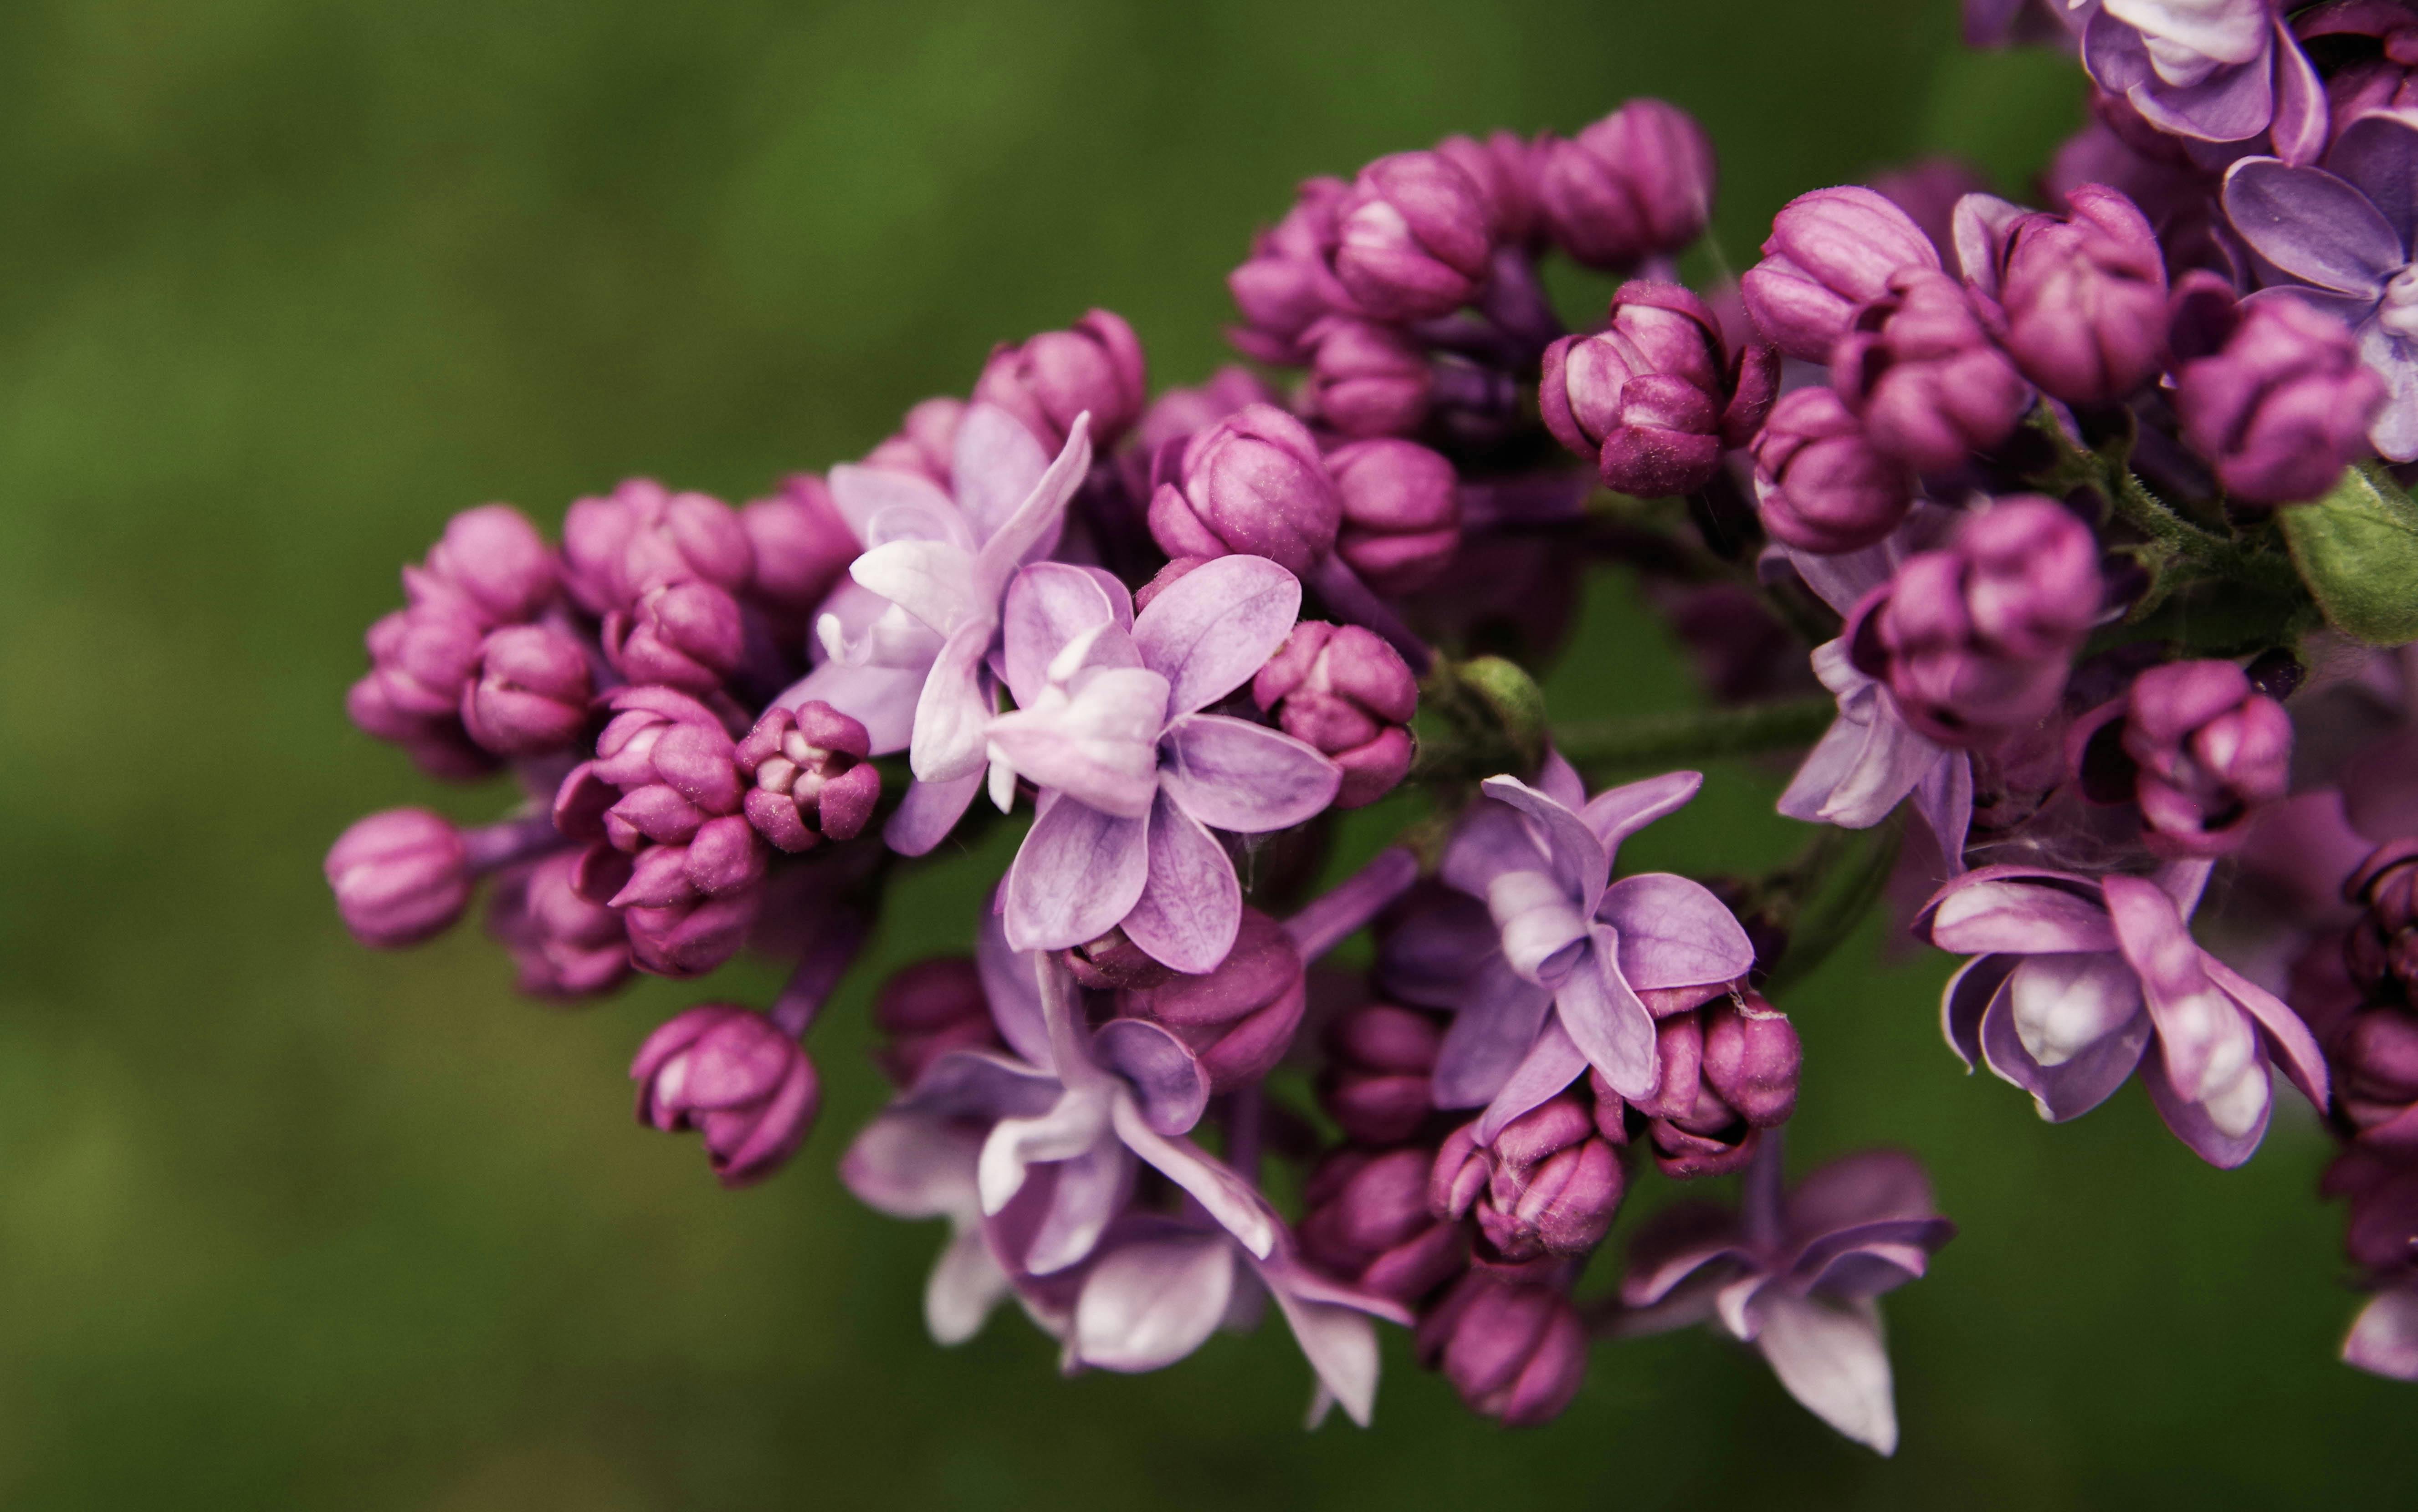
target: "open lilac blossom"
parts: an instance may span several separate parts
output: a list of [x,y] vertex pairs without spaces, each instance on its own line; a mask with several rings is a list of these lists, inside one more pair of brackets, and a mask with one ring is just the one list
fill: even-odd
[[2418,207],[2407,187],[2418,166],[2418,121],[2380,112],[2353,120],[2327,150],[2321,166],[2297,166],[2275,158],[2245,158],[2227,171],[2222,202],[2227,221],[2273,274],[2273,287],[2286,290],[2354,328],[2361,359],[2383,380],[2389,398],[2368,425],[2367,436],[2378,451],[2397,462],[2418,458],[2418,270],[2411,270],[2413,235],[2418,235]]
[[1928,1180],[1912,1156],[1886,1149],[1850,1155],[1816,1169],[1783,1195],[1781,1143],[1767,1142],[1748,1173],[1737,1212],[1691,1203],[1660,1212],[1634,1240],[1620,1289],[1623,1334],[1650,1334],[1708,1321],[1757,1348],[1787,1392],[1840,1433],[1886,1456],[1893,1454],[1898,1437],[1892,1379],[1876,1298],[1925,1274],[1930,1257],[1954,1236],[1954,1226],[1936,1213]]
[[1486,902],[1495,939],[1472,942],[1481,954],[1449,1031],[1435,1074],[1440,1106],[1485,1106],[1475,1138],[1489,1144],[1508,1123],[1554,1095],[1592,1067],[1622,1095],[1645,1096],[1657,1083],[1655,1019],[1723,994],[1752,964],[1752,945],[1729,910],[1701,884],[1665,873],[1610,879],[1614,857],[1622,839],[1685,804],[1703,783],[1700,773],[1677,772],[1607,790],[1587,801],[1575,772],[1558,759],[1549,762],[1537,787],[1507,776],[1491,777],[1447,848],[1441,875],[1453,888]]
[[2324,93],[2314,69],[2273,0],[2068,0],[2069,8],[2088,15],[2081,33],[2082,59],[2096,84],[2124,99],[2157,129],[2181,136],[2213,143],[2242,142],[2268,132],[2280,157],[2307,162],[2325,143],[2327,120]]
[[1029,568],[1008,591],[1004,674],[1018,709],[989,723],[988,741],[1003,760],[1043,789],[1036,817],[1007,877],[1007,936],[1020,950],[1077,947],[1120,926],[1140,950],[1179,971],[1206,972],[1225,957],[1241,922],[1241,893],[1232,862],[1210,831],[1255,834],[1300,824],[1331,803],[1341,779],[1337,766],[1308,744],[1263,725],[1201,710],[1247,683],[1293,633],[1300,586],[1285,569],[1257,557],[1224,557],[1203,564],[1158,594],[1126,629],[1110,592],[1091,573],[1057,563]]
[[2319,1109],[2328,1104],[2328,1071],[2314,1036],[2288,1006],[2197,945],[2187,928],[2212,863],[2203,860],[2170,863],[2150,878],[2116,875],[2093,878],[2040,867],[1998,864],[1966,873],[1936,893],[1917,920],[1918,934],[1943,949],[1972,956],[1951,982],[1942,1000],[1943,1031],[1968,1067],[1984,1061],[2002,1078],[2030,1093],[2043,1119],[2061,1123],[2095,1108],[2138,1069],[2152,1103],[2174,1134],[2212,1165],[2229,1168],[2249,1159],[2263,1137],[2272,1108],[2269,1070],[2275,1062]]

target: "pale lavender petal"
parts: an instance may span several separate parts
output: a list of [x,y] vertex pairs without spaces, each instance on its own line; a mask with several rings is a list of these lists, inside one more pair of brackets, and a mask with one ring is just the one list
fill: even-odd
[[[1021,570],[1010,583],[1002,606],[1002,676],[1018,706],[1029,709],[1041,697],[1050,663],[1076,638],[1098,626],[1116,621],[1112,599],[1090,569],[1057,562],[1037,562]],[[1115,637],[1102,637],[1112,644],[1125,645]],[[1138,653],[1130,664],[1139,665]]]
[[1999,952],[2022,955],[2058,952],[2105,951],[2116,948],[2115,931],[2105,909],[2058,887],[2028,880],[2028,875],[2006,876],[2007,869],[1995,867],[1967,872],[1940,890],[1918,920],[1918,930],[1941,950],[1968,955]]
[[1970,958],[1960,967],[1943,991],[1941,1004],[1942,1034],[1969,1073],[1981,1062],[1982,1053],[1981,1036],[1983,1014],[2021,957],[2002,955],[1989,955]]
[[2387,330],[2380,320],[2368,319],[2358,328],[2357,340],[2362,361],[2386,382],[2387,401],[2369,426],[2368,438],[2380,454],[2396,463],[2418,459],[2418,344]]
[[2181,1095],[2195,1102],[2233,1082],[2257,1046],[2242,1010],[2217,988],[2203,967],[2204,955],[2186,928],[2173,900],[2151,882],[2125,876],[2110,876],[2102,884],[2123,955],[2138,975],[2163,1052],[2165,1070]]
[[1499,775],[1485,779],[1480,787],[1487,797],[1513,807],[1528,817],[1548,850],[1554,877],[1582,913],[1590,913],[1602,895],[1608,878],[1610,862],[1607,850],[1579,813],[1513,777]]
[[1620,1280],[1619,1296],[1625,1307],[1643,1308],[1656,1306],[1706,1269],[1716,1265],[1752,1267],[1758,1261],[1741,1233],[1736,1214],[1729,1208],[1700,1202],[1676,1203],[1657,1213],[1630,1245],[1627,1266]]
[[1007,878],[1006,939],[1018,950],[1066,949],[1099,938],[1124,919],[1140,897],[1150,874],[1149,820],[1109,816],[1072,800],[1061,799],[1041,811],[1024,839]]
[[1548,1017],[1534,1045],[1485,1109],[1477,1124],[1477,1142],[1489,1145],[1505,1125],[1555,1095],[1587,1071],[1587,1059],[1562,1027],[1557,1013]]
[[1162,790],[1146,821],[1119,821],[1147,825],[1146,883],[1121,921],[1132,942],[1155,959],[1177,970],[1196,974],[1209,972],[1224,960],[1238,933],[1241,914],[1240,886],[1232,861],[1217,840]]
[[1618,931],[1618,969],[1633,989],[1642,991],[1729,982],[1743,977],[1753,964],[1753,945],[1729,909],[1700,883],[1670,874],[1643,874],[1620,879],[1608,889],[1596,915]]
[[821,700],[866,726],[872,756],[889,755],[909,748],[915,713],[925,680],[926,667],[900,668],[880,665],[851,665],[834,660],[825,662],[782,694],[775,702],[792,710],[809,701]]
[[936,1342],[945,1347],[966,1342],[978,1334],[992,1309],[1011,1292],[1010,1280],[992,1255],[981,1226],[964,1227],[955,1231],[928,1276],[925,1295],[925,1313],[927,1328]]
[[1575,810],[1584,808],[1586,801],[1584,779],[1557,749],[1548,745],[1536,783],[1537,787],[1556,802]]
[[2221,197],[2231,225],[2258,254],[2295,278],[2338,293],[2376,298],[2407,260],[2401,238],[2359,189],[2323,169],[2289,166],[2271,157],[2238,160],[2227,173]]
[[1242,833],[1267,832],[1305,822],[1329,806],[1340,782],[1340,769],[1312,746],[1277,730],[1229,716],[1193,713],[1178,716],[1168,725],[1159,745],[1159,779],[1165,792],[1196,819],[1215,829]]
[[1688,804],[1701,788],[1704,780],[1701,772],[1680,771],[1610,788],[1586,802],[1580,814],[1585,825],[1611,856],[1631,833]]
[[1207,1106],[1209,1080],[1192,1052],[1168,1030],[1148,1020],[1120,1016],[1103,1026],[1093,1040],[1094,1058],[1127,1080],[1140,1102],[1144,1119],[1155,1131],[1171,1136],[1185,1133],[1197,1124]]
[[1082,1364],[1124,1373],[1158,1369],[1188,1355],[1210,1337],[1226,1313],[1235,1283],[1233,1249],[1221,1234],[1204,1233],[1119,1245],[1097,1262],[1086,1275],[1075,1313],[1069,1353]]
[[[2277,156],[2289,164],[2306,164],[2325,149],[2330,122],[2329,101],[2314,65],[2280,12],[2273,17],[2273,105],[2268,131]],[[2410,228],[2406,221],[2395,221],[2407,241]]]
[[2146,1012],[2095,1043],[2089,1048],[2054,1067],[2043,1067],[2025,1047],[2013,1025],[2007,991],[2001,988],[1983,1016],[1981,1033],[1982,1052],[1994,1074],[2030,1094],[2043,1120],[2062,1123],[2080,1116],[2103,1103],[2133,1074],[2153,1036],[2153,1026]]
[[830,468],[826,478],[834,504],[859,542],[868,548],[896,541],[923,540],[951,542],[971,553],[975,544],[962,514],[945,493],[925,478],[885,469],[842,464]]
[[1094,1149],[1108,1134],[1110,1097],[1094,1088],[1067,1089],[1048,1110],[1037,1115],[1002,1119],[991,1130],[981,1152],[977,1171],[978,1188],[985,1214],[997,1214],[1023,1186],[1029,1168],[1034,1164],[1065,1162]]
[[1619,938],[1612,927],[1599,924],[1592,928],[1593,946],[1555,993],[1556,1017],[1571,1040],[1611,1087],[1625,1097],[1642,1099],[1651,1095],[1658,1082],[1657,1037],[1653,1018],[1618,966]]
[[1839,715],[1810,754],[1778,802],[1778,810],[1788,817],[1851,829],[1870,828],[1883,820],[1949,754],[1907,725],[1885,688],[1848,664],[1843,644],[1834,640],[1814,650],[1815,673],[1839,696]]
[[1024,1268],[1034,1275],[1051,1275],[1090,1259],[1109,1224],[1130,1201],[1135,1172],[1134,1159],[1121,1144],[1110,1140],[1051,1165],[1050,1203],[1025,1254]]
[[1004,410],[987,404],[975,404],[964,412],[956,433],[951,470],[957,504],[978,540],[987,540],[1004,524],[1040,481],[1051,460],[1028,430]]
[[987,619],[977,619],[958,626],[949,636],[930,668],[918,701],[910,750],[913,775],[926,782],[948,782],[982,776],[985,765],[985,731],[994,713],[995,700],[985,694],[982,665],[992,634]]
[[2303,1020],[2288,1005],[2211,954],[2203,953],[2202,965],[2215,985],[2251,1015],[2263,1031],[2271,1050],[2286,1074],[2318,1109],[2323,1112],[2329,1105],[2329,1073],[2323,1053]]
[[1173,688],[1170,711],[1186,714],[1208,706],[1247,682],[1284,643],[1297,619],[1301,597],[1300,582],[1280,565],[1259,557],[1229,556],[1203,564],[1161,591],[1135,619],[1133,633],[1145,664],[1168,677]]
[[1964,752],[1948,752],[1926,771],[1912,793],[1916,812],[1931,830],[1951,876],[1961,872],[1973,806],[1973,781],[1971,758]]
[[2418,173],[2418,124],[2396,113],[2379,112],[2363,115],[2347,126],[2326,153],[2324,167],[2361,191],[2376,208],[2405,248],[2418,236],[2418,186],[2412,183],[2413,173]]
[[1058,539],[1068,501],[1089,472],[1093,451],[1088,435],[1088,416],[1078,418],[1060,454],[1013,513],[983,542],[975,563],[974,577],[987,608],[994,606],[1011,575],[1023,563],[1047,556]]
[[[2205,1103],[2185,1097],[2168,1068],[2162,1041],[2151,1045],[2141,1063],[2141,1077],[2154,1107],[2171,1131],[2205,1161],[2221,1169],[2232,1169],[2247,1162],[2263,1138],[2272,1110],[2272,1097],[2260,1102],[2255,1119],[2230,1132],[2220,1126]],[[2263,1080],[2265,1070],[2264,1053],[2257,1052],[2257,1074]]]
[[1146,816],[1159,791],[1158,747],[1167,694],[1165,679],[1140,667],[1119,667],[1088,675],[1071,698],[1053,695],[1033,706],[992,718],[987,725],[987,744],[1023,777],[1104,813],[1137,820]]
[[1860,1151],[1827,1163],[1809,1173],[1785,1197],[1783,1228],[1801,1242],[1859,1226],[1901,1219],[1922,1219],[1935,1215],[1934,1195],[1927,1173],[1917,1157],[1903,1150],[1885,1147]]
[[984,774],[979,770],[963,777],[939,784],[914,779],[883,831],[884,841],[894,852],[911,857],[926,854],[952,832],[983,786]]
[[1416,884],[1420,871],[1418,856],[1405,845],[1388,846],[1354,874],[1284,920],[1283,928],[1306,962],[1317,959],[1363,928]]
[[984,1136],[967,1123],[926,1114],[890,1110],[876,1117],[852,1140],[838,1168],[841,1180],[853,1195],[877,1211],[896,1218],[970,1217],[980,1214],[974,1171]]
[[1322,1390],[1342,1408],[1354,1424],[1365,1428],[1371,1419],[1380,1365],[1378,1341],[1368,1316],[1344,1306],[1309,1301],[1272,1285],[1272,1292],[1296,1341],[1318,1378]]
[[1520,978],[1498,955],[1485,965],[1446,1031],[1431,1077],[1431,1095],[1437,1107],[1447,1108],[1482,1107],[1495,1097],[1534,1046],[1553,1004],[1550,991]]
[[2380,1292],[2363,1307],[2342,1347],[2341,1357],[2346,1364],[2373,1374],[2400,1381],[2418,1382],[2418,1291],[2406,1288]]
[[1549,863],[1545,853],[1518,812],[1504,804],[1482,801],[1470,805],[1456,827],[1442,860],[1438,875],[1448,886],[1482,900],[1494,878],[1508,870],[1540,869]]
[[1587,939],[1589,923],[1555,878],[1537,871],[1511,871],[1496,877],[1487,892],[1488,908],[1500,931],[1502,954],[1515,974],[1542,986],[1554,987],[1569,973]]
[[975,584],[975,557],[960,547],[943,541],[895,541],[868,550],[853,561],[849,572],[857,584],[889,601],[944,637],[973,619],[989,619],[991,606]]
[[995,906],[982,909],[975,953],[977,969],[995,1027],[1011,1048],[1035,1067],[1053,1068],[1055,1060],[1036,973],[1038,957],[1033,954],[1015,951],[1007,942],[1002,911]]
[[994,1121],[1003,1117],[1035,1117],[1055,1106],[1064,1091],[1055,1077],[1041,1068],[988,1050],[956,1049],[937,1056],[896,1106],[897,1111],[924,1116]]
[[2143,994],[2137,975],[2120,953],[2109,951],[2045,954],[2025,957],[2008,980],[2006,995],[2011,1022],[2027,1053],[2042,1066],[2055,1067],[2074,1059],[2134,1021],[2144,1011]]
[[1210,1215],[1257,1258],[1265,1259],[1274,1249],[1278,1230],[1278,1219],[1255,1188],[1235,1171],[1209,1156],[1186,1140],[1169,1138],[1151,1129],[1131,1097],[1117,1098],[1111,1110],[1116,1132],[1126,1147],[1201,1204]]
[[1095,565],[1085,565],[1080,568],[1094,579],[1110,603],[1118,627],[1129,635],[1133,628],[1134,615],[1131,592],[1116,575],[1106,569]]
[[2200,83],[2185,87],[2137,87],[2126,97],[2149,122],[2171,133],[2213,142],[2243,142],[2260,132],[2273,119],[2273,97],[2270,68],[2263,59],[2257,63],[2219,69]]
[[1876,1306],[1868,1301],[1840,1305],[1772,1291],[1758,1300],[1759,1323],[1754,1341],[1783,1387],[1801,1404],[1844,1436],[1888,1456],[1893,1454],[1897,1439],[1890,1368]]
[[1398,1303],[1354,1288],[1304,1266],[1293,1253],[1291,1245],[1280,1244],[1267,1260],[1252,1261],[1271,1292],[1288,1295],[1303,1301],[1337,1306],[1410,1327],[1416,1321],[1413,1311]]
[[1897,1218],[1855,1225],[1825,1235],[1807,1244],[1791,1265],[1788,1277],[1791,1288],[1800,1295],[1819,1291],[1836,1297],[1875,1297],[1924,1275],[1930,1256],[1954,1236],[1956,1227],[1946,1218],[1935,1217]]

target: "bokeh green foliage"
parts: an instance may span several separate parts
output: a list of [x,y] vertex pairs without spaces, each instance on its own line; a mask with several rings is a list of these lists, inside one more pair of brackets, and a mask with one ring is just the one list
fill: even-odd
[[[622,1067],[640,1035],[700,989],[655,982],[580,1015],[515,1000],[501,956],[471,931],[406,957],[371,957],[342,936],[317,874],[324,846],[353,815],[435,792],[341,719],[360,632],[452,509],[502,496],[551,522],[571,497],[640,472],[743,498],[787,471],[859,454],[917,397],[966,388],[987,346],[1108,304],[1133,319],[1163,381],[1198,378],[1220,359],[1221,277],[1299,178],[1473,127],[1574,128],[1637,92],[1695,110],[1724,151],[1720,245],[1739,265],[1786,195],[1928,147],[1958,148],[2014,182],[2078,116],[2074,78],[2055,58],[1960,56],[1943,0],[1170,5],[593,0],[19,0],[0,12],[0,1502],[12,1506],[429,1507],[1602,1505],[2406,1504],[2418,1479],[2418,1397],[2332,1362],[2349,1308],[2310,1121],[2285,1118],[2249,1169],[2216,1174],[2166,1138],[2137,1094],[2053,1131],[2010,1088],[1961,1077],[1932,1026],[1942,961],[1889,955],[1875,927],[1791,996],[1811,1061],[1794,1147],[1800,1161],[1884,1138],[1920,1147],[1964,1232],[1930,1278],[1890,1301],[1906,1447],[1888,1464],[1829,1436],[1744,1352],[1695,1334],[1601,1352],[1581,1402],[1551,1430],[1509,1437],[1468,1417],[1395,1339],[1375,1430],[1297,1431],[1308,1375],[1273,1326],[1150,1378],[1056,1380],[1048,1348],[1013,1317],[956,1352],[924,1340],[916,1301],[937,1233],[873,1218],[837,1187],[831,1162],[879,1098],[860,1012],[880,968],[963,942],[1013,833],[914,879],[815,1046],[830,1088],[823,1129],[793,1170],[755,1192],[720,1193],[693,1145],[632,1128]],[[1549,692],[1567,715],[1676,708],[1691,695],[1662,634],[1607,581]],[[1768,863],[1798,838],[1768,813],[1775,774],[1734,769],[1627,859],[1701,871]],[[774,978],[738,967],[708,990],[763,1001]],[[492,793],[436,796],[465,816],[493,809]]]

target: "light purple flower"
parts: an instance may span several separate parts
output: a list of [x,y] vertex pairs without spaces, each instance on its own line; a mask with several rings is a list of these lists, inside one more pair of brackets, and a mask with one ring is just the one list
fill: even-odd
[[1876,1297],[1925,1274],[1929,1257],[1954,1236],[1954,1225],[1936,1214],[1928,1180],[1911,1155],[1884,1149],[1850,1155],[1814,1171],[1783,1198],[1780,1140],[1766,1142],[1746,1177],[1739,1213],[1692,1203],[1662,1211],[1634,1241],[1619,1295],[1627,1309],[1618,1331],[1632,1337],[1710,1321],[1757,1348],[1789,1394],[1841,1433],[1887,1456],[1898,1441],[1892,1382]]
[[1248,721],[1200,711],[1247,684],[1292,634],[1301,596],[1293,575],[1265,558],[1235,556],[1206,562],[1161,591],[1128,627],[1118,598],[1094,573],[1062,564],[1040,564],[1020,573],[1007,594],[1002,676],[1019,707],[988,724],[989,745],[999,759],[1043,789],[1036,818],[1007,878],[1006,935],[1020,949],[1056,950],[1085,944],[1119,926],[1150,956],[1182,972],[1215,969],[1234,942],[1241,917],[1241,892],[1232,863],[1211,830],[1257,834],[1303,823],[1332,802],[1341,779],[1337,765],[1305,742]]
[[1491,802],[1475,804],[1446,849],[1441,875],[1451,887],[1486,902],[1495,937],[1460,942],[1466,984],[1434,1075],[1439,1107],[1487,1106],[1477,1129],[1477,1142],[1489,1144],[1505,1124],[1554,1095],[1593,1066],[1616,1092],[1645,1098],[1658,1084],[1655,1016],[1685,1010],[1720,994],[1751,968],[1753,950],[1743,929],[1708,889],[1676,875],[1649,873],[1611,881],[1613,859],[1622,839],[1687,803],[1703,782],[1697,772],[1677,772],[1608,790],[1588,802],[1576,772],[1553,756],[1535,787],[1505,775],[1481,785]]
[[2066,0],[2067,8],[2087,17],[2080,31],[2083,62],[2096,84],[2123,98],[2152,125],[2174,135],[2208,142],[2238,143],[2270,131],[2278,155],[2296,161],[2309,161],[2324,145],[2327,123],[2326,98],[2315,69],[2273,0]]
[[2296,166],[2274,158],[2245,158],[2227,170],[2222,192],[2223,207],[2234,229],[2282,281],[2274,285],[2334,315],[2355,330],[2361,357],[2386,383],[2390,397],[2367,428],[2376,451],[2398,462],[2418,458],[2418,267],[2413,267],[2412,239],[2418,233],[2418,201],[2409,188],[2418,169],[2418,120],[2381,111],[2354,119],[2326,153],[2322,167]]
[[2319,1108],[2327,1106],[2327,1070],[2316,1040],[2291,1009],[2196,943],[2186,925],[2213,863],[2199,860],[2167,863],[2150,878],[2116,875],[2094,878],[2039,867],[2002,864],[1967,872],[1935,894],[1917,920],[1916,932],[1942,949],[1971,955],[1942,995],[1943,1029],[1967,1067],[1985,1061],[1997,1075],[2031,1093],[2043,1119],[2065,1122],[2097,1107],[2139,1068],[2153,1105],[2176,1135],[2211,1164],[2228,1168],[2248,1160],[2262,1138],[2271,1113],[2270,1064],[2275,1061]]
[[2380,1291],[2361,1309],[2341,1349],[2341,1359],[2357,1368],[2390,1379],[2418,1382],[2418,1283]]

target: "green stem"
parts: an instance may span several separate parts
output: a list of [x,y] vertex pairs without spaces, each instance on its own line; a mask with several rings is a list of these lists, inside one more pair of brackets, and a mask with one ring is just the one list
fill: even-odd
[[2190,523],[2151,494],[2127,467],[2108,467],[2115,513],[2197,566],[2218,575],[2280,594],[2297,594],[2299,577],[2288,558],[2247,551],[2236,543]]
[[1755,755],[1807,746],[1819,739],[1837,712],[1833,699],[1823,696],[1613,721],[1578,721],[1556,724],[1553,730],[1554,745],[1572,765],[1585,771],[1645,767],[1669,762]]

